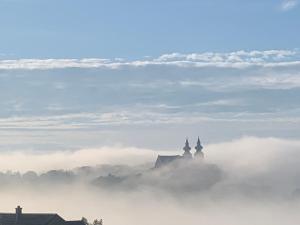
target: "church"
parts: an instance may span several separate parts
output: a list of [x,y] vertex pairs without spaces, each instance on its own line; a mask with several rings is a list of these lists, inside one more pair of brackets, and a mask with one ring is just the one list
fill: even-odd
[[192,155],[191,150],[188,139],[186,139],[185,144],[185,145],[183,148],[184,152],[183,155],[171,155],[167,156],[163,155],[158,155],[155,165],[155,168],[160,168],[164,166],[168,165],[175,162],[179,160],[189,160],[201,158],[204,158],[204,155],[202,151],[203,147],[201,144],[199,136],[195,148],[196,152],[195,150],[194,156]]

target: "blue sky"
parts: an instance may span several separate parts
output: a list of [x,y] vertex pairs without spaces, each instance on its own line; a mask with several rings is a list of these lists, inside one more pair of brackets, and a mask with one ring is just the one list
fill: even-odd
[[157,1],[133,0],[127,1],[115,0],[105,1],[91,0],[87,1],[55,0],[50,1],[42,0],[0,0],[0,24],[1,28],[0,47],[1,58],[79,58],[94,57],[109,58],[120,57],[129,59],[140,58],[146,56],[158,56],[166,53],[179,52],[183,53],[212,51],[217,52],[228,52],[240,50],[294,49],[299,47],[300,8],[296,0],[283,1],[279,0],[260,0],[246,1],[230,0],[226,1],[220,0],[184,0],[173,0]]
[[0,150],[21,149],[74,149],[116,144],[161,149],[172,149],[180,147],[184,138],[201,136],[205,143],[236,139],[245,136],[274,137],[295,139],[300,137],[300,53],[299,49],[300,35],[300,4],[297,0],[273,1],[167,1],[91,1],[0,0],[0,146]]

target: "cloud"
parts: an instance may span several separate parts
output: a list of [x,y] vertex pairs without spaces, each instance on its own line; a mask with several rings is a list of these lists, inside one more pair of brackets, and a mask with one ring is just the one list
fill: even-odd
[[[290,112],[286,111],[286,116],[279,114],[279,112],[275,113],[270,112],[254,113],[240,111],[238,112],[217,112],[213,114],[208,112],[192,112],[188,111],[184,112],[179,112],[185,108],[195,108],[202,107],[206,108],[211,107],[241,107],[246,103],[235,100],[223,100],[214,101],[192,104],[193,105],[177,106],[155,106],[149,107],[145,106],[145,108],[137,107],[127,110],[121,109],[114,111],[102,113],[100,112],[88,113],[66,114],[55,116],[42,116],[16,117],[0,118],[0,130],[12,130],[16,129],[21,130],[67,130],[90,129],[106,126],[120,126],[125,125],[130,126],[147,125],[190,124],[195,124],[207,122],[238,122],[261,123],[293,123],[297,124],[300,122],[300,118],[297,111]],[[292,113],[296,114],[292,116],[287,116]],[[175,111],[173,112],[168,112],[168,110]],[[160,112],[157,110],[163,110]]]
[[281,9],[284,11],[288,11],[293,9],[298,5],[298,1],[296,0],[284,0],[281,5]]
[[[208,144],[204,146],[205,162],[208,165],[216,165],[227,174],[242,180],[262,176],[267,176],[272,173],[277,176],[278,182],[282,179],[293,179],[292,177],[280,176],[283,174],[297,174],[299,170],[297,168],[300,163],[300,153],[298,150],[300,147],[300,141],[296,140],[273,138],[244,137],[236,140],[224,142]],[[60,151],[44,152],[24,151],[20,150],[11,152],[0,152],[0,171],[17,171],[24,173],[29,170],[33,170],[39,173],[54,169],[58,170],[62,169],[71,171],[77,167],[88,166],[93,167],[101,165],[111,165],[112,171],[116,165],[120,165],[135,166],[144,164],[148,164],[148,169],[151,169],[154,165],[157,155],[181,154],[182,150],[163,150],[159,151],[155,150],[132,147],[112,146],[109,146],[96,149],[83,149],[72,151]],[[182,165],[168,168],[163,173],[170,173],[177,170],[187,169],[181,166],[187,165],[191,174],[198,166],[203,167],[202,162],[183,162]],[[300,185],[300,180],[296,180],[294,185]],[[161,175],[159,171],[159,174],[155,173],[151,175]],[[276,181],[271,179],[270,182]]]
[[[297,50],[270,50],[268,51],[240,51],[225,53],[166,54],[153,59],[149,58],[135,61],[117,60],[82,59],[66,60],[25,60],[1,61],[4,69],[0,70],[0,129],[1,149],[11,149],[23,147],[21,140],[27,143],[26,149],[30,144],[36,149],[50,145],[52,149],[60,146],[76,148],[87,145],[92,147],[109,142],[134,144],[136,136],[141,147],[146,141],[149,147],[166,146],[164,139],[156,139],[157,135],[167,138],[185,136],[193,132],[200,133],[210,140],[222,140],[243,135],[270,135],[284,137],[299,137],[300,106],[298,98],[300,91],[300,72],[299,54]],[[141,140],[144,135],[151,136],[152,140]],[[97,131],[106,137],[99,140]],[[65,135],[69,136],[68,140],[62,140]],[[93,137],[86,137],[93,132]],[[47,131],[53,135],[46,135]]]
[[[217,67],[240,68],[252,66],[280,66],[291,63],[285,61],[285,59],[296,55],[297,51],[285,50],[248,51],[245,50],[227,53],[217,53],[209,52],[203,53],[181,54],[179,53],[165,54],[157,58],[144,60],[128,61],[116,59],[102,59],[96,58],[74,59],[29,59],[7,60],[0,60],[0,69],[5,70],[23,69],[33,70],[37,69],[44,70],[70,68],[93,68],[116,69],[124,67],[139,67],[160,65],[184,67],[206,67],[213,66]],[[300,64],[298,61],[294,61],[293,64]]]
[[[13,173],[0,173],[1,188],[0,195],[2,204],[1,211],[11,212],[16,205],[20,204],[25,212],[51,212],[58,213],[66,219],[79,219],[82,215],[91,220],[95,218],[103,218],[105,223],[113,225],[122,224],[126,225],[137,224],[178,225],[184,223],[196,225],[200,222],[211,225],[221,224],[246,225],[256,224],[273,225],[278,225],[282,224],[293,225],[299,220],[299,193],[300,181],[299,176],[300,142],[295,140],[271,138],[246,137],[231,141],[206,145],[204,149],[205,157],[205,163],[184,164],[179,167],[170,167],[160,171],[147,170],[143,167],[129,166],[118,166],[119,160],[133,165],[129,158],[139,155],[140,162],[151,159],[152,163],[148,165],[148,169],[154,164],[155,156],[160,153],[151,150],[122,148],[88,149],[72,153],[63,152],[54,154],[44,153],[40,155],[19,153],[23,157],[10,153],[0,153],[0,164],[5,163],[15,170],[21,170],[21,174]],[[99,184],[103,178],[108,179],[120,178],[107,186]],[[86,178],[77,183],[69,182],[70,176],[81,176]],[[50,168],[60,168],[69,168],[69,171],[56,171],[44,172]],[[26,169],[36,168],[40,174],[28,173],[24,174]],[[96,177],[101,178],[97,186],[88,182]],[[92,166],[79,169],[70,170],[71,166],[83,165]],[[45,181],[47,185],[42,185],[34,181],[38,176]],[[94,167],[96,163],[105,163],[110,165]],[[31,163],[30,167],[23,165],[27,161]]]
[[155,159],[157,152],[149,149],[141,149],[130,147],[113,146],[111,147],[103,147],[96,149],[84,149],[73,151],[55,151],[43,153],[32,151],[23,151],[1,152],[0,165],[0,171],[4,171],[8,170],[15,171],[23,171],[33,170],[37,172],[44,172],[48,170],[61,169],[70,170],[76,167],[85,166],[95,166],[99,164],[111,164],[134,165],[146,163],[153,161]]

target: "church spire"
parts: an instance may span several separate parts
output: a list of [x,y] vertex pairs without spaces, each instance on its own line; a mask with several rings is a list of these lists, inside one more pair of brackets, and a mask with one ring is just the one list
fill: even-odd
[[195,147],[196,151],[194,155],[195,157],[199,157],[203,158],[204,156],[203,151],[202,153],[203,146],[201,144],[200,139],[198,136],[197,145]]
[[183,149],[184,151],[183,157],[186,158],[191,159],[192,158],[192,154],[190,153],[191,147],[189,146],[189,142],[187,138],[186,137],[185,145]]

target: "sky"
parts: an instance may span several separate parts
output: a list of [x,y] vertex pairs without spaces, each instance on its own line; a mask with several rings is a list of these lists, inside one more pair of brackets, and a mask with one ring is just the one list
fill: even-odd
[[177,52],[184,53],[213,51],[218,52],[228,52],[242,50],[293,49],[299,47],[299,25],[300,9],[297,0],[260,0],[246,1],[230,0],[226,1],[220,0],[171,0],[159,1],[133,0],[127,1],[115,0],[105,1],[91,0],[87,1],[57,0],[50,1],[42,0],[0,0],[0,7],[1,12],[0,17],[1,34],[0,41],[0,54],[2,58],[84,58],[88,57],[137,59],[147,56],[157,57],[163,54]]
[[51,150],[91,148],[116,145],[164,150],[180,149],[187,136],[193,143],[199,135],[205,144],[233,140],[247,136],[297,139],[300,135],[300,104],[298,100],[300,95],[300,52],[299,48],[300,6],[298,0],[268,1],[199,1],[193,0],[133,1],[74,1],[0,0],[0,151],[24,149],[44,151]]
[[[1,201],[0,212],[12,212],[16,205],[21,205],[25,212],[58,213],[66,219],[74,220],[85,216],[91,221],[96,218],[103,218],[105,224],[156,224],[160,225],[195,224],[219,225],[223,223],[243,225],[295,224],[299,219],[300,197],[300,160],[300,0],[151,0],[0,0],[0,195]],[[198,135],[203,146],[204,158],[187,161],[183,160],[159,169],[153,169],[157,155],[178,155],[183,153],[182,148],[187,137],[194,153]]]

